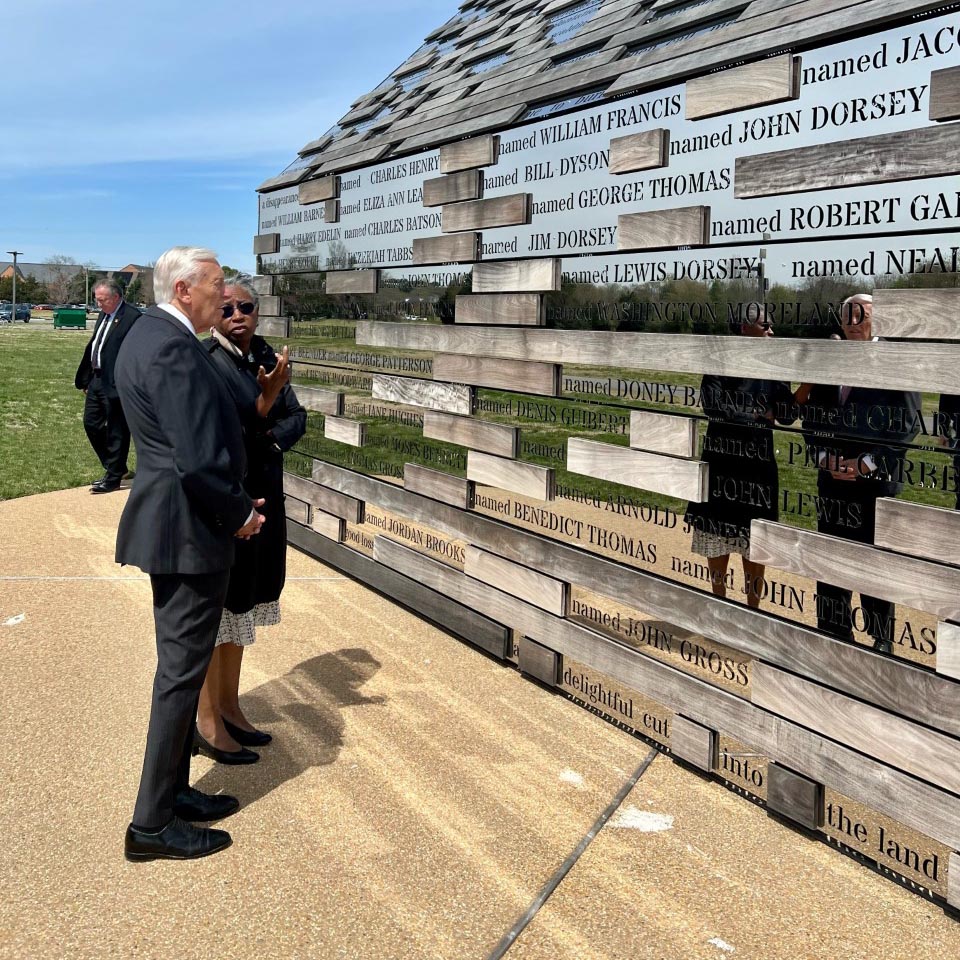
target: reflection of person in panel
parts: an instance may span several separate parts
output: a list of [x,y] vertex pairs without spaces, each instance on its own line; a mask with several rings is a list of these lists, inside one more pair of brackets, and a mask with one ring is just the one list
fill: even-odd
[[939,410],[940,428],[940,443],[945,447],[952,448],[955,452],[953,460],[953,482],[955,486],[955,509],[960,509],[960,395],[941,395]]
[[[816,384],[811,387],[804,419],[805,436],[818,466],[818,531],[853,541],[872,544],[874,540],[876,502],[879,497],[895,497],[904,487],[905,444],[916,436],[921,405],[920,393],[887,389]],[[867,629],[876,649],[888,653],[892,648],[895,606],[889,601],[862,595],[862,617],[854,616],[850,591],[820,581],[817,588],[818,627],[843,640],[853,640],[852,625]],[[858,294],[845,300],[841,309],[842,338],[853,341],[872,341],[872,295]]]
[[[796,403],[789,386],[785,382],[706,375],[701,382],[701,404],[709,420],[703,444],[702,458],[709,466],[709,499],[703,503],[689,503],[684,520],[693,529],[691,551],[706,558],[714,594],[726,596],[726,576],[730,555],[735,552],[742,556],[747,604],[755,608],[759,606],[763,587],[764,565],[748,560],[752,519],[777,519],[779,493],[773,434],[774,412],[791,411]],[[742,336],[773,337],[772,325],[761,311],[739,328]]]

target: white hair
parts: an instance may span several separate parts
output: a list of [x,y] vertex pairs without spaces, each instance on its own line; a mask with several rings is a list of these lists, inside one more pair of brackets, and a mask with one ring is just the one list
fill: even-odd
[[217,254],[210,249],[198,247],[178,246],[165,251],[155,263],[153,279],[154,293],[157,303],[167,303],[173,300],[176,282],[180,280],[193,283],[198,279],[201,262],[217,261]]
[[238,288],[244,291],[255,306],[259,306],[259,297],[254,287],[254,280],[249,274],[239,273],[229,277],[225,278],[224,287],[229,287]]
[[858,293],[846,298],[843,302],[843,306],[853,303],[872,304],[873,302],[873,296],[870,294],[862,293]]

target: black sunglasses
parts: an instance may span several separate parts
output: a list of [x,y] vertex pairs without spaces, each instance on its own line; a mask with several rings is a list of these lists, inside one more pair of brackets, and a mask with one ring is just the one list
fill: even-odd
[[249,301],[245,301],[237,304],[235,308],[233,304],[222,304],[222,314],[224,319],[230,318],[233,314],[235,309],[245,316],[251,315],[256,308],[255,304]]

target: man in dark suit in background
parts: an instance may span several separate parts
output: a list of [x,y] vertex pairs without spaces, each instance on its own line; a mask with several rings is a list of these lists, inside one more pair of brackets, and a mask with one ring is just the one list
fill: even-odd
[[[918,433],[922,397],[918,392],[818,384],[811,387],[804,420],[807,442],[812,446],[818,467],[818,532],[873,545],[875,531],[876,501],[881,497],[895,497],[904,487],[905,447]],[[842,640],[852,640],[854,621],[850,590],[818,581],[817,590],[818,627]],[[892,652],[894,621],[894,603],[861,594],[866,629],[878,651]],[[844,340],[872,341],[872,295],[857,294],[842,303],[840,323]]]
[[75,377],[75,386],[85,393],[83,422],[88,438],[104,469],[104,475],[91,486],[92,493],[107,493],[119,489],[121,480],[128,473],[127,462],[130,440],[130,432],[118,395],[115,382],[115,364],[122,342],[141,313],[138,309],[124,300],[120,286],[112,280],[102,280],[94,286],[94,296],[100,311],[93,336],[87,345]]
[[217,820],[237,810],[238,800],[224,795],[208,796],[188,786],[193,731],[199,693],[214,646],[234,555],[234,538],[257,534],[264,519],[241,485],[246,468],[241,423],[232,393],[196,336],[210,329],[223,307],[223,273],[212,250],[179,246],[164,253],[155,264],[154,287],[159,306],[149,308],[123,342],[117,361],[117,387],[137,446],[138,474],[118,527],[116,561],[140,567],[151,576],[158,660],[142,776],[133,818],[125,836],[125,855],[129,860],[188,859],[216,852],[232,842],[225,831],[195,827],[190,821]]

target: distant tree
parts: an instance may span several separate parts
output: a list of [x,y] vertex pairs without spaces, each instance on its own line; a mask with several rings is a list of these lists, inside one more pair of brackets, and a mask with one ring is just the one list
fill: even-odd
[[70,290],[78,270],[82,279],[82,270],[73,257],[58,254],[46,259],[45,264],[48,268],[45,283],[49,300],[56,304],[70,302]]
[[143,283],[139,274],[130,283],[125,292],[125,298],[127,301],[135,304],[143,302],[142,297]]
[[[19,303],[38,303],[47,300],[46,288],[30,276],[17,276],[17,299]],[[0,300],[12,300],[13,291],[12,277],[0,279]]]

